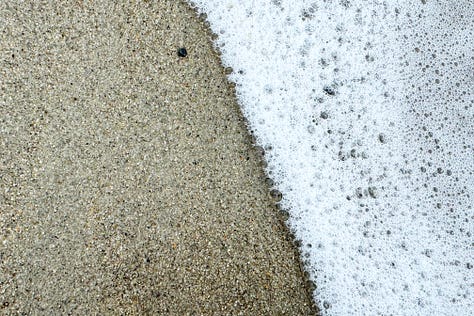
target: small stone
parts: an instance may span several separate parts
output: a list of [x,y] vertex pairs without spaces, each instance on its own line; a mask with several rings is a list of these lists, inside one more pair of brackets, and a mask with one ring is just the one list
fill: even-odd
[[183,48],[179,48],[177,52],[178,56],[181,57],[186,57],[188,53],[187,52],[186,48],[182,47]]
[[385,143],[387,142],[387,138],[386,138],[385,134],[381,133],[382,134],[379,134],[378,138],[381,143]]
[[328,113],[326,112],[321,112],[320,117],[323,119],[328,119]]

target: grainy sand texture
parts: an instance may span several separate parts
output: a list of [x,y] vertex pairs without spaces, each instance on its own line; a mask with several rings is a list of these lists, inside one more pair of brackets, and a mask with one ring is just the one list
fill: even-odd
[[[295,248],[271,197],[262,167],[262,158],[254,148],[218,55],[213,51],[209,30],[184,1],[25,1],[0,1],[0,314],[73,315],[311,315],[316,313]],[[186,46],[188,57],[179,57],[176,50]]]

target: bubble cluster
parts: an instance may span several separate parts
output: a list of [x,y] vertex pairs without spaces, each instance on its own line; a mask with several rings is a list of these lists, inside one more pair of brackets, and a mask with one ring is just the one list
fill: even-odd
[[267,171],[280,204],[290,215],[288,223],[301,243],[302,260],[315,287],[314,296],[324,315],[469,315],[474,308],[472,292],[474,283],[472,247],[474,186],[474,1],[377,1],[347,0],[334,1],[281,0],[241,1],[197,0],[193,2],[207,16],[213,31],[218,35],[215,44],[221,51],[224,65],[236,69],[228,76],[235,84],[240,104],[258,144],[266,149]]

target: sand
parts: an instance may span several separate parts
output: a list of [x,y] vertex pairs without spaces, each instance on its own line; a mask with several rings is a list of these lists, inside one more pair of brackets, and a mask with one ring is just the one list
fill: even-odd
[[[262,156],[254,146],[235,98],[235,92],[212,46],[209,28],[184,1],[0,1],[0,314],[65,315],[148,315],[311,315],[317,312],[311,299],[311,289],[302,271],[298,253],[265,180]],[[186,46],[188,57],[178,57],[177,49]]]

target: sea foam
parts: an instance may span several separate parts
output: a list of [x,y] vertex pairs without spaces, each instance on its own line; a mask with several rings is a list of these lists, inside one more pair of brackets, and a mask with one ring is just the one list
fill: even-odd
[[474,1],[422,0],[393,1],[371,0],[195,0],[190,3],[206,15],[212,29],[218,36],[215,45],[222,53],[223,64],[235,70],[228,78],[234,82],[241,107],[258,144],[266,149],[267,172],[283,195],[281,207],[290,213],[288,224],[301,242],[302,259],[316,288],[313,296],[325,315],[470,315],[473,310],[474,269],[473,249],[474,153]]

